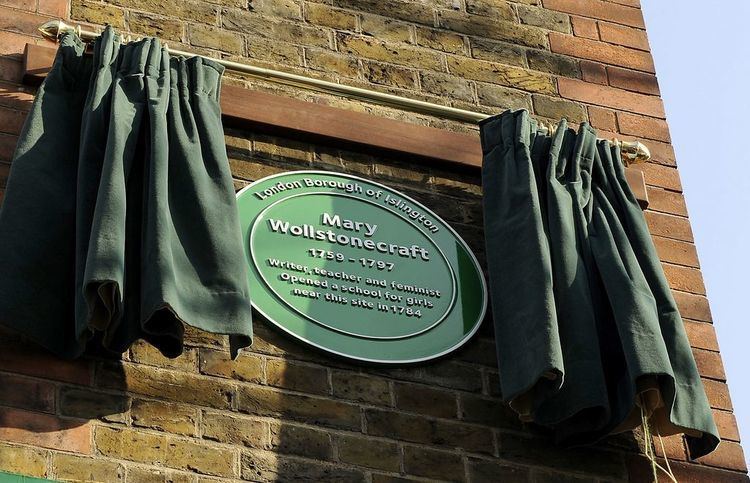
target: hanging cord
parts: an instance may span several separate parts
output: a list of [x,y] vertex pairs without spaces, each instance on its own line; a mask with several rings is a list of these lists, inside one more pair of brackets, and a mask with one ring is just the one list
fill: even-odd
[[648,419],[646,415],[645,406],[642,395],[639,395],[639,403],[638,405],[640,409],[644,436],[644,443],[645,455],[649,460],[651,464],[653,475],[653,482],[658,483],[658,470],[660,470],[666,474],[673,483],[679,483],[671,469],[662,438],[657,429],[657,434],[665,461],[667,469],[658,464],[656,456],[652,445],[653,441],[652,435]]

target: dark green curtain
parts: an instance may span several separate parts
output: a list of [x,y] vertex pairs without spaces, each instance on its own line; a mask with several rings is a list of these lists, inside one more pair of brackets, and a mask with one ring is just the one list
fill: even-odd
[[611,433],[629,430],[640,424],[643,411],[653,432],[663,435],[685,433],[692,458],[712,452],[720,440],[678,311],[656,253],[641,210],[626,181],[618,147],[597,138],[594,130],[585,122],[575,131],[563,120],[551,136],[523,111],[509,111],[481,122],[483,161],[483,207],[490,289],[502,394],[522,419],[553,428],[560,443],[576,445],[593,442]]
[[225,148],[219,103],[222,66],[204,58],[172,58],[156,38],[123,44],[120,36],[108,27],[93,45],[93,55],[84,55],[85,45],[71,32],[63,37],[52,69],[40,88],[16,148],[0,217],[0,323],[64,357],[80,356],[89,341],[119,354],[141,337],[156,346],[165,356],[176,357],[182,352],[184,323],[215,333],[228,334],[234,351],[252,341],[251,313],[237,209]]

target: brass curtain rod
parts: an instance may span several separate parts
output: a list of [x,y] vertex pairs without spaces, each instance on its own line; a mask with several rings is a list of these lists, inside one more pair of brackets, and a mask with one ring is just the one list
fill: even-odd
[[[477,123],[489,116],[484,113],[480,113],[376,91],[332,82],[314,78],[216,58],[210,58],[228,69],[246,74],[252,77],[275,83],[332,94],[377,104],[458,121]],[[39,30],[45,39],[57,41],[64,32],[75,32],[82,40],[89,41],[98,37],[100,33],[83,30],[80,26],[69,25],[60,20],[53,20],[40,25]],[[620,145],[623,160],[627,163],[640,163],[650,160],[650,150],[640,141],[622,141],[614,138],[613,143]],[[165,42],[165,46],[171,54],[188,57],[199,56],[195,53],[171,49]],[[550,132],[554,132],[554,126],[547,128]],[[125,40],[130,41],[130,35]]]

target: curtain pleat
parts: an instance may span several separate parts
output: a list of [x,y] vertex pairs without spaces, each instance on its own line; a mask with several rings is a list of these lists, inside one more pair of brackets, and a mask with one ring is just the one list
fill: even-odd
[[481,122],[484,218],[491,300],[495,329],[502,396],[522,419],[553,428],[559,441],[565,444],[592,443],[609,434],[629,430],[640,424],[643,410],[656,434],[667,435],[685,432],[691,458],[710,453],[719,443],[718,434],[677,307],[656,253],[641,210],[626,181],[618,147],[597,138],[594,130],[585,122],[574,132],[563,119],[551,136],[523,111],[509,111]]
[[233,186],[225,149],[219,102],[222,66],[204,58],[172,58],[158,40],[150,38],[127,44],[109,27],[93,44],[93,56],[84,55],[84,45],[72,32],[63,36],[54,65],[38,93],[16,149],[0,218],[0,323],[25,335],[62,356],[77,357],[92,338],[109,351],[124,352],[135,340],[144,339],[155,345],[165,356],[176,357],[182,352],[184,323],[204,330],[229,335],[233,352],[252,342],[251,312],[243,250]]

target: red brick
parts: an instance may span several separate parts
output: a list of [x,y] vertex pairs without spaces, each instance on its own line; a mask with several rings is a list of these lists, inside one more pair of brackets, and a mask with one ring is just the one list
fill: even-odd
[[38,12],[44,14],[49,15],[63,19],[68,18],[69,10],[69,0],[39,0]]
[[705,288],[700,270],[693,268],[676,265],[666,264],[662,264],[671,288],[682,291],[705,295]]
[[55,406],[55,385],[50,382],[21,376],[0,373],[0,404],[10,406],[44,412],[54,412]]
[[646,94],[655,95],[660,95],[660,91],[657,78],[656,76],[648,73],[612,66],[608,66],[607,71],[609,82],[611,86]]
[[580,37],[596,40],[599,40],[599,35],[596,21],[582,17],[572,16],[571,19],[574,35]]
[[699,264],[696,247],[692,243],[656,236],[652,237],[658,255],[661,261],[690,267],[699,268]]
[[25,91],[24,87],[13,84],[2,82],[0,82],[0,106],[11,108],[23,111],[28,111],[34,99],[33,93]]
[[620,132],[646,139],[652,139],[667,142],[671,141],[668,125],[665,120],[628,113],[620,112],[617,113]]
[[583,59],[591,60],[613,65],[627,67],[651,73],[655,71],[652,57],[650,53],[625,47],[563,34],[556,32],[551,32],[549,36],[551,51]]
[[[42,40],[23,34],[6,31],[0,31],[0,55],[5,56],[10,56],[7,58],[20,61],[21,60],[21,56],[27,43],[37,44],[43,41]],[[0,15],[2,12],[2,8],[0,6]],[[1,14],[0,16],[0,20],[2,20]]]
[[682,187],[677,169],[671,167],[653,163],[645,163],[641,164],[633,165],[634,168],[643,172],[645,177],[646,185],[655,186],[676,191],[682,191]]
[[2,107],[0,105],[0,131],[8,134],[17,135],[20,133],[22,127],[26,117],[26,113],[18,110]]
[[717,409],[727,410],[731,411],[733,407],[732,404],[728,386],[725,382],[718,381],[710,379],[701,378],[701,380],[711,407]]
[[674,166],[676,165],[674,149],[671,144],[652,140],[647,143],[651,154],[651,158],[648,162],[670,166]]
[[6,185],[10,170],[10,164],[2,162],[0,162],[0,188],[5,186]]
[[692,349],[692,350],[700,376],[725,381],[726,377],[720,354],[716,352],[700,349]]
[[674,463],[672,469],[676,480],[681,483],[705,483],[710,482],[733,483],[747,483],[748,479],[747,474],[704,466],[697,464],[684,464]]
[[641,7],[640,0],[606,0],[608,1],[622,5],[638,8],[640,8]]
[[658,117],[664,117],[664,108],[660,98],[609,87],[602,86],[583,81],[560,77],[558,81],[559,92],[562,97],[600,106]]
[[[733,483],[747,483],[748,479],[747,475],[731,471],[717,469],[691,462],[687,462],[671,461],[670,466],[673,471],[676,481],[683,483],[706,483],[710,482]],[[628,481],[637,482],[648,482],[653,481],[652,464],[642,455],[633,455],[630,459],[628,464],[629,476]],[[660,474],[659,481],[667,480],[666,475]]]
[[650,50],[647,36],[645,31],[611,23],[603,22],[599,22],[599,29],[601,40],[607,42],[646,51]]
[[665,190],[661,188],[653,187],[647,187],[647,191],[649,200],[649,209],[655,211],[672,214],[680,216],[687,216],[687,209],[684,197],[682,193],[673,191]]
[[651,234],[688,242],[693,242],[693,235],[688,218],[650,211],[646,211],[644,214]]
[[682,292],[672,291],[674,297],[681,315],[683,317],[695,320],[710,322],[712,321],[708,300],[705,296],[686,293]]
[[[22,64],[19,59],[16,59],[8,57],[0,57],[0,80],[12,82],[19,82],[22,80],[23,72]],[[2,39],[5,33],[0,31],[0,46],[2,43]]]
[[613,131],[617,130],[616,117],[615,112],[607,109],[593,106],[589,106],[588,110],[590,123],[595,129],[604,129],[609,131]]
[[63,419],[47,414],[11,408],[0,408],[0,440],[14,442],[36,446],[87,454],[91,453],[91,425],[89,421],[74,419]]
[[41,38],[38,27],[52,18],[49,17],[0,7],[0,30],[23,33]]
[[682,434],[675,434],[677,435],[665,436],[653,436],[653,443],[656,455],[660,458],[664,458],[665,457],[674,460],[679,460],[683,461],[687,460],[687,454]]
[[0,0],[0,5],[7,6],[32,12],[36,10],[36,0]]
[[606,66],[599,63],[584,60],[580,62],[581,78],[586,82],[588,82],[603,85],[608,85]]
[[6,342],[1,345],[0,354],[0,369],[11,372],[76,384],[87,385],[91,384],[91,363],[82,359],[72,361],[60,359],[42,350],[29,345],[23,345]]
[[739,431],[735,417],[733,413],[727,411],[713,410],[713,417],[719,431],[719,434],[722,439],[738,442],[740,441],[740,436]]
[[543,0],[544,7],[550,9],[576,15],[604,20],[640,28],[645,28],[643,17],[640,9],[617,4],[600,0]]
[[709,454],[696,460],[709,466],[747,472],[747,467],[742,448],[738,443],[727,441],[722,441],[716,450]]
[[719,351],[719,347],[715,331],[713,325],[710,323],[688,320],[684,320],[685,327],[688,338],[692,347],[716,351]]

